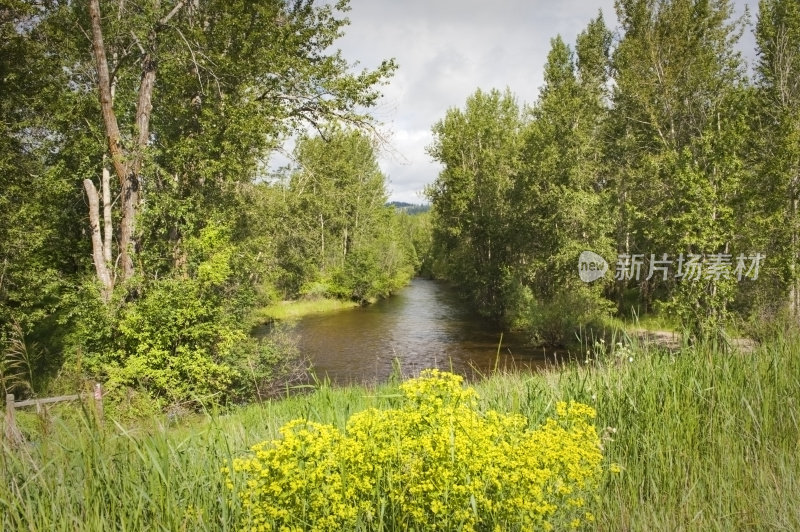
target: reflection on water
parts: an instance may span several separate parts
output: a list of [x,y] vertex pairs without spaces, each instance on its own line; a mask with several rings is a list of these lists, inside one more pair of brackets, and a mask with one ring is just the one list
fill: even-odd
[[501,330],[470,312],[452,289],[435,281],[416,279],[394,296],[362,308],[306,317],[296,322],[295,331],[299,337],[300,348],[312,361],[317,375],[321,378],[328,376],[333,383],[370,382],[386,380],[392,372],[393,360],[398,359],[403,375],[414,375],[424,368],[435,367],[451,370],[469,377],[488,372],[496,365],[500,368],[527,368],[544,366],[547,354],[541,349],[526,347],[521,336],[505,333],[499,355],[497,356]]

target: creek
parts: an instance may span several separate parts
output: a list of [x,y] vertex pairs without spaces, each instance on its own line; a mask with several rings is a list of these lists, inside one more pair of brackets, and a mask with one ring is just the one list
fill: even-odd
[[527,369],[541,367],[554,360],[552,351],[528,346],[523,335],[504,332],[498,326],[474,313],[454,289],[441,282],[417,278],[393,296],[364,307],[308,316],[294,322],[293,329],[298,337],[300,350],[309,357],[319,378],[329,378],[332,383],[341,384],[382,382],[388,379],[397,364],[403,376],[415,375],[422,369],[436,367],[461,374],[469,379],[488,374],[496,367],[500,369]]

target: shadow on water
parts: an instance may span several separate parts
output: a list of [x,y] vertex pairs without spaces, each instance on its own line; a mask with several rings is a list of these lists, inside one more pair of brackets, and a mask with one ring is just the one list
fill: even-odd
[[522,370],[542,367],[555,361],[555,352],[527,346],[524,336],[505,332],[498,357],[498,346],[502,329],[472,312],[453,289],[439,282],[415,278],[410,284],[394,296],[362,308],[306,317],[296,322],[294,327],[301,351],[311,359],[317,376],[338,384],[382,382],[389,378],[393,370],[393,362],[396,358],[404,376],[415,375],[422,369],[436,367],[456,372],[470,378],[491,373],[493,368]]

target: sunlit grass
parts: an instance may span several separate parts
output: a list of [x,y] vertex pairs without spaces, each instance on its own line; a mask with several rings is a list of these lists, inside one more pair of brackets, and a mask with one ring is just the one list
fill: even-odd
[[323,313],[353,308],[359,306],[356,302],[325,298],[289,301],[283,301],[272,304],[256,311],[255,320],[262,323],[274,320],[279,321],[298,319],[308,315]]
[[[622,474],[606,476],[599,501],[592,508],[599,530],[800,530],[800,386],[800,341],[783,338],[748,354],[720,353],[704,348],[688,348],[672,354],[644,346],[599,348],[588,365],[573,365],[541,374],[501,373],[474,384],[480,397],[479,408],[525,415],[533,428],[542,422],[558,400],[576,400],[596,407],[598,432],[605,435],[605,461],[621,465]],[[220,468],[246,453],[251,444],[277,437],[279,427],[293,418],[303,418],[343,427],[351,414],[370,407],[389,408],[398,404],[398,386],[390,384],[376,388],[319,386],[313,393],[278,401],[189,417],[169,426],[166,417],[147,420],[130,429],[108,422],[101,431],[89,417],[77,414],[68,419],[54,415],[45,438],[39,426],[29,421],[36,414],[20,414],[30,441],[23,449],[10,449],[4,442],[0,465],[0,530],[235,530],[242,513],[226,488]]]

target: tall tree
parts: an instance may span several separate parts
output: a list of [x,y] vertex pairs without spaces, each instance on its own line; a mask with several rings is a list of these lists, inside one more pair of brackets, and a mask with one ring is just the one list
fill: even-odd
[[379,169],[371,139],[357,131],[334,130],[322,136],[300,138],[296,151],[296,158],[301,170],[293,175],[290,185],[291,194],[296,194],[302,205],[299,209],[311,215],[310,221],[317,226],[319,237],[318,257],[320,270],[324,272],[329,267],[341,267],[351,252],[370,231],[376,221],[376,215],[386,202],[385,177]]
[[[127,282],[146,263],[159,276],[186,260],[181,250],[182,235],[195,233],[204,226],[205,209],[227,204],[238,183],[255,178],[260,163],[284,136],[304,124],[318,125],[333,118],[368,127],[372,120],[360,110],[371,106],[379,96],[377,88],[396,67],[389,60],[374,70],[351,73],[348,62],[330,48],[348,21],[341,15],[348,9],[346,1],[317,6],[310,0],[288,3],[277,0],[258,2],[105,2],[91,0],[88,4],[70,3],[51,6],[36,23],[36,32],[63,48],[61,71],[68,73],[65,80],[51,72],[52,90],[84,99],[94,98],[100,108],[76,118],[89,125],[88,134],[102,133],[117,184],[109,183],[102,151],[98,146],[84,156],[94,159],[94,173],[83,177],[88,200],[95,269],[107,300],[116,279]],[[60,130],[61,124],[49,124],[54,133],[72,138],[81,132]],[[118,223],[117,239],[111,239],[111,223]],[[91,41],[90,54],[84,46],[87,35]],[[117,256],[114,260],[110,248],[115,245]],[[111,206],[119,207],[119,214],[111,213]]]
[[[514,196],[514,211],[518,217],[520,258],[515,260],[515,269],[524,288],[530,291],[531,302],[524,296],[519,304],[520,323],[548,343],[560,342],[573,333],[571,327],[579,322],[599,321],[608,310],[602,297],[603,282],[588,285],[580,281],[575,271],[581,251],[590,250],[610,258],[613,247],[611,237],[613,222],[605,188],[606,173],[603,165],[605,124],[608,113],[607,87],[611,34],[599,15],[578,37],[576,58],[569,46],[559,37],[553,39],[544,72],[545,83],[539,98],[531,112],[531,122],[526,131],[522,170]],[[540,310],[545,307],[562,309],[564,305],[573,306],[573,321]],[[555,326],[553,320],[566,326]]]
[[[619,0],[615,4],[624,35],[613,56],[615,85],[612,119],[616,140],[611,159],[618,170],[615,182],[621,216],[618,237],[621,253],[645,257],[645,272],[651,257],[659,259],[665,252],[674,258],[679,254],[730,254],[734,228],[731,204],[741,180],[743,139],[746,133],[741,113],[742,61],[733,46],[743,31],[741,21],[732,21],[732,4],[726,0]],[[705,335],[722,325],[732,293],[730,279],[705,277],[693,282],[686,279],[665,288],[683,322],[696,335]],[[644,294],[652,293],[657,277],[647,281],[642,274],[637,283]]]
[[553,40],[545,70],[545,83],[538,101],[532,111],[532,119],[526,137],[524,178],[519,180],[519,203],[520,225],[529,231],[524,238],[529,250],[532,263],[538,262],[547,281],[540,283],[538,294],[549,298],[557,287],[564,287],[574,279],[574,271],[580,251],[591,248],[607,254],[609,247],[608,235],[611,221],[603,195],[603,127],[607,112],[606,89],[610,33],[599,17],[579,36],[577,68],[571,50],[560,37]]
[[780,266],[781,278],[779,293],[770,294],[779,302],[788,296],[789,309],[795,320],[800,318],[800,211],[800,7],[796,1],[764,0],[759,3],[759,14],[756,29],[758,60],[756,67],[756,78],[758,101],[755,153],[756,171],[748,187],[754,211],[754,222],[761,231],[754,240],[767,248],[771,263]]
[[[109,1],[91,0],[87,2],[6,2],[0,10],[2,111],[0,222],[0,335],[6,336],[10,320],[22,321],[24,332],[49,329],[62,337],[63,345],[49,344],[67,357],[81,355],[81,368],[94,378],[120,375],[123,382],[152,386],[151,377],[167,367],[176,375],[192,366],[192,357],[176,357],[178,351],[205,357],[208,363],[230,368],[250,346],[231,347],[229,339],[247,337],[242,320],[252,293],[244,266],[259,262],[244,252],[260,252],[235,240],[245,234],[233,225],[245,191],[263,175],[264,162],[280,142],[295,131],[338,121],[369,129],[375,121],[367,114],[396,65],[390,60],[371,70],[355,71],[333,46],[346,25],[347,1],[319,4],[312,1]],[[187,330],[199,333],[187,342]]]
[[444,166],[438,177],[426,192],[433,205],[433,222],[436,245],[445,256],[444,265],[446,275],[464,285],[482,311],[500,317],[504,314],[502,293],[508,278],[509,257],[514,253],[511,236],[514,232],[509,197],[519,169],[521,134],[523,122],[518,104],[509,91],[492,90],[488,92],[478,90],[468,98],[464,109],[449,109],[444,119],[433,125],[433,142],[428,149],[430,155]]
[[0,144],[0,358],[12,347],[11,336],[19,346],[34,342],[54,348],[48,353],[42,350],[30,350],[44,355],[31,360],[36,380],[48,370],[57,369],[59,361],[57,317],[64,308],[63,299],[72,289],[72,274],[81,270],[82,258],[89,248],[81,233],[83,209],[79,191],[80,181],[62,174],[63,169],[52,164],[60,139],[47,128],[51,120],[61,120],[54,108],[72,105],[72,100],[60,101],[54,93],[47,91],[47,79],[59,66],[53,54],[48,52],[48,42],[38,38],[34,31],[40,12],[31,2],[4,2],[0,10]]
[[[295,152],[298,167],[291,175],[287,192],[290,215],[294,229],[287,228],[287,235],[295,235],[285,242],[297,245],[299,233],[306,253],[283,264],[291,270],[303,269],[302,264],[309,258],[315,262],[315,272],[306,275],[304,281],[309,284],[316,282],[326,294],[362,301],[387,295],[410,278],[414,268],[412,243],[402,239],[394,210],[387,206],[386,179],[378,165],[375,146],[372,139],[360,131],[332,126],[321,135],[299,139]],[[295,290],[308,291],[309,287],[297,286]]]

